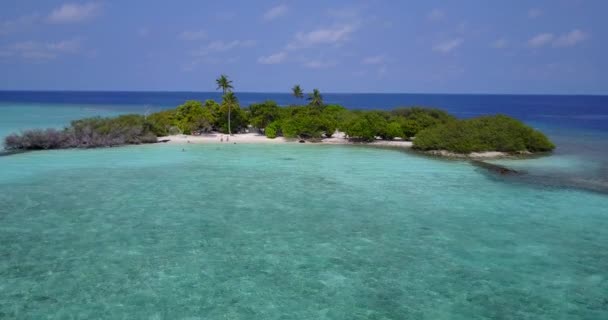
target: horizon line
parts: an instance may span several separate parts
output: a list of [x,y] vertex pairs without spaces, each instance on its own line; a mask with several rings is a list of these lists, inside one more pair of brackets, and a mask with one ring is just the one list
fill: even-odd
[[[459,93],[438,92],[434,93],[428,92],[331,92],[322,92],[322,94],[345,94],[360,95],[371,94],[384,95],[382,94],[391,95],[399,94],[408,95],[486,95],[490,96],[494,95],[511,96],[608,96],[608,93],[488,93],[481,92]],[[41,92],[88,93],[209,93],[222,94],[218,91],[203,91],[181,90],[169,90],[165,91],[157,90],[102,90],[94,89],[90,90],[70,89],[0,89],[0,92]],[[233,91],[236,93],[269,94],[292,94],[288,91]]]

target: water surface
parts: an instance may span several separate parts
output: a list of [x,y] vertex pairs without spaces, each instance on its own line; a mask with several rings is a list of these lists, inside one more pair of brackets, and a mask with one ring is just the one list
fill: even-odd
[[[450,161],[423,157],[403,151],[344,146],[294,145],[153,145],[91,150],[67,150],[36,152],[0,157],[0,318],[225,319],[608,319],[608,197],[600,187],[608,181],[608,131],[605,125],[606,97],[397,95],[326,95],[326,101],[356,108],[419,104],[442,107],[461,117],[501,112],[516,116],[547,133],[559,147],[551,156],[525,160],[503,160],[495,162],[527,172],[526,178],[496,176],[465,161]],[[80,117],[161,110],[187,99],[215,97],[206,93],[90,93],[0,92],[0,137],[26,128],[61,127]],[[292,100],[287,94],[239,94],[242,104],[273,98],[284,104]]]

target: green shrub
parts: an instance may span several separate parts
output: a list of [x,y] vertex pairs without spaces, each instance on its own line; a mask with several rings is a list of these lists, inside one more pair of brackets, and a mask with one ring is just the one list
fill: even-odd
[[279,107],[276,102],[269,100],[263,103],[251,104],[249,107],[249,112],[250,124],[255,127],[259,129],[264,129],[271,123],[276,120],[280,119],[280,112]]
[[385,133],[384,136],[385,139],[391,140],[397,137],[403,137],[403,131],[401,126],[398,122],[394,121],[389,123],[386,127]]
[[527,126],[518,120],[502,115],[481,117],[465,120],[453,121],[420,131],[414,141],[414,148],[424,150],[445,150],[460,153],[464,153],[488,151],[517,152],[525,151],[536,152],[550,151],[555,148],[554,144],[543,134]]
[[375,140],[376,135],[372,125],[364,114],[360,114],[352,118],[351,118],[344,129],[345,132],[349,138],[364,141],[371,141]]
[[175,110],[167,110],[150,114],[146,119],[150,126],[152,132],[157,136],[165,136],[169,135],[172,127],[176,127]]
[[278,121],[274,121],[266,126],[264,131],[266,136],[267,137],[273,139],[277,137],[279,133],[280,129],[280,124]]
[[416,136],[418,132],[424,129],[455,120],[455,118],[444,111],[438,109],[428,108],[414,107],[412,108],[397,108],[391,112],[394,120],[400,123],[405,138],[410,138]]
[[204,107],[200,101],[190,100],[179,106],[176,109],[173,117],[177,126],[186,134],[190,134],[196,131],[210,131],[213,129],[213,125],[216,120],[211,109]]

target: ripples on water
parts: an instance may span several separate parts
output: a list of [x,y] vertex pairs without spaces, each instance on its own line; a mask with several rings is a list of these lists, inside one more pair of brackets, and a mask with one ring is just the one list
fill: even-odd
[[[594,182],[604,187],[607,176],[608,142],[597,120],[523,116],[526,121],[548,133],[559,147],[553,156],[524,160],[503,160],[495,162],[528,173],[511,177],[497,176],[463,161],[432,159],[401,151],[338,146],[282,145],[187,145],[188,152],[181,152],[181,146],[163,145],[103,149],[36,152],[0,157],[0,318],[179,318],[413,319],[604,319],[608,318],[608,252],[608,196],[601,192],[586,192]],[[605,98],[550,100],[509,97],[492,102],[492,98],[452,98],[439,96],[430,102],[457,101],[445,108],[478,114],[485,103],[493,102],[487,113],[513,106],[513,113],[525,114],[529,107],[551,115],[546,109],[554,103],[558,114],[584,104],[579,114],[606,114],[600,109]],[[4,105],[0,106],[0,136],[25,127],[61,126],[71,120],[100,113],[98,107],[91,109],[64,105]],[[367,103],[379,97],[327,95],[331,99]],[[102,112],[109,115],[143,107],[111,107]],[[408,100],[396,95],[383,102],[422,101],[418,95]]]
[[606,271],[608,238],[606,212],[608,197],[570,189],[529,186],[491,178],[465,161],[434,160],[398,151],[338,146],[293,145],[189,145],[184,153],[179,146],[167,145],[29,153],[0,158],[0,297],[0,309],[5,317],[29,318],[52,317],[62,318],[77,314],[84,318],[226,318],[368,318],[547,319],[604,319],[608,313]]

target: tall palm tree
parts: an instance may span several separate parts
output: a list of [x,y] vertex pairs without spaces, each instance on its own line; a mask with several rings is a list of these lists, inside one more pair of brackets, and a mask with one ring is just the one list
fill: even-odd
[[[216,78],[217,89],[222,89],[224,102],[226,102],[226,97],[227,93],[228,93],[232,94],[232,98],[237,99],[234,95],[231,90],[233,89],[232,82],[225,74],[222,74],[217,80]],[[231,110],[231,104],[228,104],[228,132],[230,136],[231,134],[230,128]]]
[[233,89],[232,83],[233,82],[227,78],[229,77],[223,74],[217,79],[216,78],[217,90],[222,89],[223,95],[225,95],[225,94]]
[[309,96],[308,98],[310,105],[318,107],[321,107],[323,104],[323,99],[318,89],[313,89],[313,91]]
[[223,95],[223,101],[222,103],[228,107],[228,134],[231,135],[231,108],[238,103],[238,100],[236,96],[233,91],[228,91],[227,93]]
[[292,95],[295,97],[300,99],[304,97],[303,92],[300,86],[301,85],[295,85],[292,89]]

